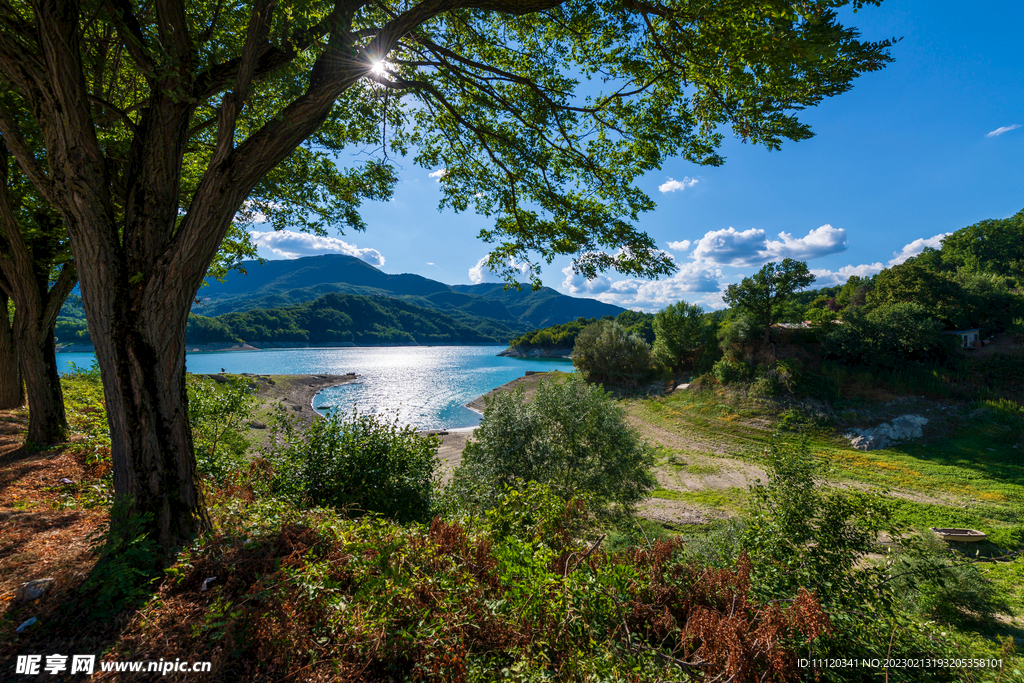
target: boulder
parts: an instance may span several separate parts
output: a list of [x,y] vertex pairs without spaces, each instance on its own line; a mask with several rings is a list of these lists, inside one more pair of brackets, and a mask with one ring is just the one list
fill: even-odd
[[43,595],[51,586],[54,582],[54,578],[45,578],[30,581],[22,584],[17,590],[15,597],[16,602],[29,602],[37,599]]
[[918,415],[907,414],[898,417],[890,423],[883,423],[871,429],[854,429],[844,435],[855,449],[867,451],[880,449],[888,447],[891,443],[916,438],[923,436],[923,426],[928,423],[928,419]]

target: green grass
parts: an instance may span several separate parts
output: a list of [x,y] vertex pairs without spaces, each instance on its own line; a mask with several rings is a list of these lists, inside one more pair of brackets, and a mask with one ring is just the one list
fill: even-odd
[[[711,462],[703,461],[693,462],[693,456],[687,454],[687,452],[658,445],[655,449],[656,464],[660,467],[664,467],[677,472],[683,471],[696,475],[707,475],[718,474],[721,470],[721,466]],[[695,456],[699,461],[702,456]]]
[[651,493],[651,497],[669,500],[677,500],[708,508],[733,512],[741,512],[746,508],[750,495],[748,490],[736,487],[719,490],[709,490],[682,491],[660,488],[654,489]]

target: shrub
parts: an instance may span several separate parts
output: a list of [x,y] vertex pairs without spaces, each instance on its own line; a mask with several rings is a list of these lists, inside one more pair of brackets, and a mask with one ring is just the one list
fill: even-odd
[[213,477],[220,484],[228,474],[245,462],[245,455],[250,443],[245,436],[247,423],[255,406],[256,401],[254,392],[244,378],[238,376],[225,384],[218,384],[212,380],[190,375],[187,380],[189,422],[191,426],[198,473]]
[[343,509],[352,513],[373,512],[404,522],[428,520],[433,496],[433,479],[440,439],[434,436],[420,436],[412,426],[398,427],[397,418],[390,423],[377,415],[354,412],[350,415],[334,412],[324,419],[317,420],[302,434],[289,422],[275,425],[274,442],[265,455],[273,470],[269,492],[297,501]]
[[652,451],[628,424],[624,410],[600,387],[589,385],[577,376],[570,375],[563,381],[542,380],[532,402],[527,402],[522,388],[500,393],[488,401],[483,420],[464,452],[462,463],[453,475],[452,495],[469,507],[490,508],[506,487],[518,480],[540,482],[550,486],[565,498],[584,498],[592,510],[602,515],[630,510],[654,485]]
[[715,377],[721,384],[726,385],[746,379],[750,374],[749,366],[744,363],[726,358],[722,358],[714,364],[712,371]]
[[588,382],[604,383],[635,387],[650,379],[653,374],[653,366],[650,348],[639,336],[629,333],[614,321],[602,320],[585,328],[577,337],[572,356],[574,365]]
[[964,563],[963,557],[954,556],[943,541],[929,531],[922,536],[912,539],[887,569],[889,589],[895,596],[900,607],[909,612],[950,625],[967,626],[980,622],[993,622],[996,612],[1009,612],[1010,608],[1000,596],[992,582],[983,576],[975,564]]
[[751,385],[751,393],[757,396],[773,397],[785,394],[792,394],[796,388],[798,380],[798,374],[796,370],[797,362],[791,359],[777,362],[773,367],[761,366],[757,368],[755,378]]
[[785,444],[776,433],[765,451],[767,481],[752,487],[753,503],[742,545],[754,562],[753,582],[757,591],[764,597],[791,598],[803,590],[815,591],[825,605],[846,609],[863,603],[872,575],[855,568],[858,558],[873,548],[878,532],[885,531],[896,534],[890,510],[877,496],[839,491],[823,491],[820,485],[821,463],[810,454],[805,441]]

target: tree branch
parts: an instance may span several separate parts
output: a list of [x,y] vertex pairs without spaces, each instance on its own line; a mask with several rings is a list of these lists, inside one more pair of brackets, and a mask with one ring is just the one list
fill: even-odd
[[125,45],[139,69],[149,78],[153,77],[155,70],[155,65],[140,24],[136,16],[130,0],[106,0],[106,6],[123,44]]
[[3,137],[2,143],[7,148],[17,161],[22,170],[47,201],[54,205],[55,195],[52,181],[39,163],[30,147],[15,124],[13,114],[0,103],[0,133]]
[[237,119],[248,96],[261,48],[266,45],[272,22],[272,9],[277,0],[258,0],[251,11],[245,42],[239,61],[234,90],[225,95],[218,112],[218,127],[216,145],[211,165],[216,165],[222,162],[234,148],[234,138]]

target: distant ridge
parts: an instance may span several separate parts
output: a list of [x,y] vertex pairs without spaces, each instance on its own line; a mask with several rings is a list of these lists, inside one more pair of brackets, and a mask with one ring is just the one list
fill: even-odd
[[449,285],[414,274],[390,275],[359,259],[348,255],[331,254],[288,260],[242,262],[245,274],[231,271],[222,283],[211,278],[197,293],[198,303],[192,312],[205,316],[290,306],[314,300],[333,292],[366,296],[381,295],[454,316],[491,319],[516,328],[544,327],[586,317],[616,316],[626,309],[592,299],[570,297],[547,287],[534,291],[527,286],[520,290],[505,290],[502,284]]

